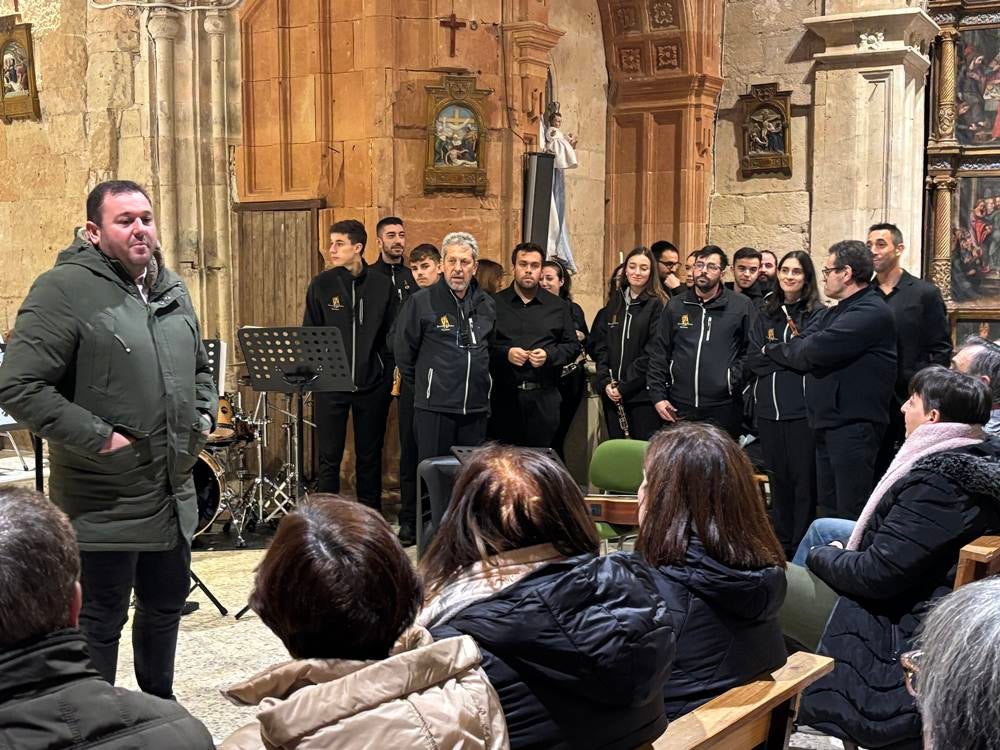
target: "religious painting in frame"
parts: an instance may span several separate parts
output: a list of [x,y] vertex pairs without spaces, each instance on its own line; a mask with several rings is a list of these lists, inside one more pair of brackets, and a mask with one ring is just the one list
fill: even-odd
[[40,119],[40,110],[36,83],[30,24],[19,23],[19,16],[7,16],[0,19],[0,92],[0,119],[8,123],[16,119]]
[[960,31],[956,45],[956,60],[957,70],[955,100],[955,138],[963,146],[1000,146],[1000,43],[1000,27],[980,28],[965,28]]
[[778,91],[778,83],[751,85],[750,93],[740,96],[740,125],[742,136],[740,144],[740,169],[743,177],[750,177],[756,174],[775,173],[791,175],[792,165],[790,127],[791,121],[790,103],[791,91]]
[[424,185],[426,191],[461,191],[485,194],[488,182],[485,158],[486,152],[487,132],[484,105],[486,97],[493,93],[491,89],[477,89],[475,76],[444,75],[439,85],[427,86],[429,119],[427,134],[427,150]]
[[1000,175],[960,174],[957,180],[951,251],[951,299],[960,306],[1000,310]]
[[969,338],[975,336],[994,342],[1000,341],[1000,313],[984,313],[973,311],[954,311],[951,317],[953,342],[957,348]]

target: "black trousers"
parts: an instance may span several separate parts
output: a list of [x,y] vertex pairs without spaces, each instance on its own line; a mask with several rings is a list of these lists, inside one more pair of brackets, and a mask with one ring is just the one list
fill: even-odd
[[400,448],[400,463],[399,470],[401,503],[399,522],[401,527],[413,527],[415,522],[416,506],[418,453],[414,427],[414,395],[413,388],[402,381],[400,388],[400,394],[397,400]]
[[875,485],[874,467],[885,425],[868,422],[855,422],[835,428],[815,430],[817,493],[817,503],[826,515],[852,520],[856,520]]
[[141,691],[163,698],[173,698],[174,663],[181,610],[189,592],[191,550],[187,542],[181,541],[174,549],[161,552],[108,552],[80,551],[83,600],[80,622],[94,666],[104,680],[115,684],[121,630],[126,623],[131,592],[134,588],[136,603],[132,631],[135,676]]
[[582,400],[586,386],[585,379],[586,375],[583,367],[578,367],[568,376],[560,378],[558,385],[561,399],[559,414],[559,423],[551,445],[561,458],[565,459],[564,443]]
[[341,465],[345,446],[348,414],[353,416],[357,498],[376,510],[381,510],[382,472],[382,453],[391,394],[391,378],[370,390],[345,393],[317,393],[315,402],[319,461],[318,492],[339,493]]
[[688,421],[699,421],[712,423],[729,433],[733,438],[738,440],[741,435],[742,413],[742,407],[740,403],[733,401],[729,403],[717,406],[702,406],[698,407],[675,404],[679,417]]
[[792,559],[799,543],[815,517],[816,491],[816,463],[814,435],[805,418],[793,420],[778,421],[758,418],[757,422],[760,443],[770,478],[774,529],[788,559]]
[[[653,434],[664,426],[664,422],[660,418],[652,404],[648,402],[641,403],[624,403],[631,438],[641,440],[649,440]],[[602,394],[603,413],[609,439],[620,439],[625,437],[619,421],[619,417],[616,405],[608,398],[606,394]]]
[[905,439],[905,419],[900,409],[901,404],[894,395],[890,405],[889,414],[889,423],[882,437],[877,458],[875,464],[874,475],[877,482],[885,473]]
[[483,443],[486,436],[487,414],[483,412],[466,415],[431,411],[415,408],[413,416],[414,433],[417,445],[417,464],[427,458],[450,455],[451,446],[477,446]]
[[501,442],[526,447],[549,448],[559,427],[561,396],[556,386],[552,386],[533,390],[522,390],[513,388],[495,389],[489,435]]

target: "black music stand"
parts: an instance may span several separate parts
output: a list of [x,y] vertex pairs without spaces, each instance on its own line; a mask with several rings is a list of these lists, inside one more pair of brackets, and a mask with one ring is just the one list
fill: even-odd
[[[303,493],[304,437],[303,400],[306,392],[349,392],[355,390],[351,369],[340,330],[335,327],[304,327],[273,327],[269,328],[245,327],[238,330],[238,337],[253,390],[260,392],[292,393],[296,396],[296,439],[294,482],[290,482],[290,495],[297,504]],[[248,605],[235,616],[237,620],[248,610]]]

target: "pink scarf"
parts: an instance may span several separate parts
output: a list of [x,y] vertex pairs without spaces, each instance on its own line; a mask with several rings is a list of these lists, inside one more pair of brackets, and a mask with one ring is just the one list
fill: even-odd
[[947,422],[932,423],[928,422],[916,428],[911,435],[907,437],[888,469],[871,494],[854,527],[846,548],[850,550],[858,550],[864,530],[884,495],[894,483],[906,475],[917,460],[925,456],[982,442],[986,438],[981,425]]

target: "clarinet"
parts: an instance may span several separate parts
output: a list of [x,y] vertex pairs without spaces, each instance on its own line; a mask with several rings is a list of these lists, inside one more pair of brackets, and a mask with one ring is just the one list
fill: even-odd
[[786,306],[782,304],[781,309],[785,313],[788,327],[793,337],[796,337],[800,335],[800,333],[788,311]]
[[[627,416],[622,402],[619,400],[616,404],[619,424],[623,432],[625,439],[631,439]],[[617,389],[619,383],[612,377],[610,383],[611,387]]]

